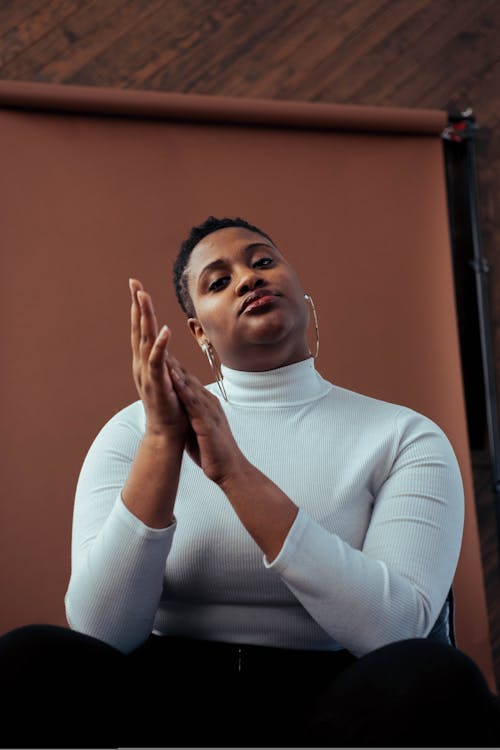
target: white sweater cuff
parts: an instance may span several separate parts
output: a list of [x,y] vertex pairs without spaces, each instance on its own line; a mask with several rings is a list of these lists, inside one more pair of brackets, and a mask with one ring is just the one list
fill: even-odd
[[115,511],[118,517],[124,522],[136,533],[145,539],[156,539],[167,538],[175,532],[176,524],[176,518],[169,526],[161,528],[156,528],[150,527],[145,524],[127,508],[120,493],[115,506]]
[[291,527],[280,551],[273,561],[269,562],[268,558],[264,555],[263,559],[265,567],[279,573],[283,573],[295,555],[300,545],[301,541],[306,529],[310,522],[310,517],[305,511],[299,508],[298,512]]

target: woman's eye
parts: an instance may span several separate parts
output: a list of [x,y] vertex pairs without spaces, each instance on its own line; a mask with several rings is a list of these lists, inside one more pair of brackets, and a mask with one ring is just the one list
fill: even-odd
[[228,279],[227,275],[226,277],[221,277],[216,279],[210,283],[209,288],[208,286],[209,291],[218,291],[223,288],[226,284]]
[[264,257],[259,259],[254,263],[254,267],[259,267],[266,266],[273,263],[273,259]]

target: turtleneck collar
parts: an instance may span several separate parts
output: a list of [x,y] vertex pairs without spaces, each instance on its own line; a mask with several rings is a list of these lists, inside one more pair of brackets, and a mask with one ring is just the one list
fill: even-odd
[[303,361],[279,368],[267,371],[251,372],[235,370],[222,365],[221,368],[224,380],[224,386],[230,403],[235,405],[250,406],[254,408],[280,406],[289,406],[314,401],[324,396],[332,387],[315,369],[314,360],[312,357]]

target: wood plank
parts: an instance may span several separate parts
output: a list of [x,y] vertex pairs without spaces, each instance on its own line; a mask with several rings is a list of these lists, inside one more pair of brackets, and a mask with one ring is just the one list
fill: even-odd
[[51,33],[54,26],[65,21],[85,4],[85,0],[50,0],[43,3],[38,0],[34,2],[25,2],[17,6],[17,13],[13,12],[14,8],[7,14],[4,7],[0,13],[0,72],[3,76],[2,68],[11,62],[11,69],[19,70],[19,63],[15,65],[15,60],[19,55],[23,58],[31,47]]
[[[438,59],[436,53],[449,39],[454,37],[465,25],[469,26],[480,12],[477,3],[472,0],[463,0],[460,4],[447,2],[438,4],[440,8],[444,7],[445,13],[432,23],[436,8],[429,9],[424,2],[419,7],[424,14],[423,24],[418,14],[393,13],[394,7],[388,10],[385,16],[379,17],[376,26],[365,27],[354,45],[348,42],[337,51],[334,65],[330,64],[331,74],[326,70],[316,70],[319,75],[323,74],[324,83],[318,89],[314,99],[330,98],[339,101],[354,101],[365,104],[382,104],[379,97],[381,81],[390,81],[390,95],[386,94],[383,103],[415,107],[426,106],[415,101],[421,101],[427,90],[447,69],[446,60]],[[399,46],[401,38],[406,46],[413,44],[411,28],[417,22],[417,34],[422,23],[423,29],[411,56],[408,52],[406,58],[400,63],[403,48]],[[427,26],[424,18],[431,13],[431,24]],[[426,102],[432,101],[426,96]]]
[[3,0],[0,4],[0,38],[9,30],[19,25],[24,21],[47,5],[47,0]]
[[481,76],[483,65],[490,67],[493,61],[498,58],[498,34],[490,23],[488,11],[495,10],[496,0],[484,0],[481,4],[473,3],[463,3],[458,5],[456,11],[444,27],[436,28],[428,40],[429,45],[417,68],[399,86],[397,95],[403,97],[410,107],[427,107],[431,101],[434,106],[443,106],[453,95],[459,99],[465,95],[473,105],[474,84],[476,79]]
[[409,16],[405,20],[394,32],[390,34],[369,53],[375,58],[375,62],[364,76],[358,69],[361,86],[354,94],[358,100],[370,102],[376,101],[378,105],[396,101],[403,103],[407,101],[401,91],[401,86],[404,81],[413,80],[414,72],[435,46],[438,38],[442,36],[442,27],[446,22],[449,14],[454,12],[456,4],[453,0],[437,3],[428,3],[417,12]]
[[258,48],[254,50],[250,66],[245,59],[240,61],[238,67],[242,74],[239,81],[235,81],[234,70],[228,70],[223,79],[224,88],[236,95],[244,95],[245,87],[251,86],[253,97],[308,100],[313,98],[311,77],[316,78],[315,71],[325,59],[330,59],[345,38],[356,35],[361,25],[387,5],[387,0],[364,0],[332,3],[327,0],[322,0],[301,18],[291,18],[285,29],[276,26],[274,32],[268,32]]
[[[60,8],[58,13],[50,15],[51,21],[49,30],[45,34],[40,34],[26,48],[23,55],[16,59],[12,59],[0,67],[0,75],[4,78],[11,78],[14,73],[17,79],[56,82],[68,82],[75,77],[76,72],[105,50],[110,48],[121,35],[125,34],[142,19],[155,13],[163,4],[161,0],[106,0],[105,4],[97,1],[80,0],[76,2],[68,1],[62,4],[54,2]],[[73,13],[63,13],[61,8],[73,7]],[[33,20],[38,29],[41,20],[37,17]]]
[[[115,85],[145,89],[161,89],[161,87],[150,83],[159,70],[171,70],[174,62],[181,58],[184,62],[176,67],[177,76],[176,83],[172,90],[185,91],[189,88],[185,83],[190,65],[196,70],[210,59],[209,42],[201,44],[204,39],[212,40],[220,27],[229,24],[230,16],[222,17],[228,0],[219,4],[213,9],[212,5],[205,6],[198,0],[191,0],[185,3],[171,2],[161,3],[155,13],[147,16],[120,36],[114,44],[80,70],[77,76],[73,76],[68,82],[81,84],[89,79],[103,85],[103,75]],[[243,3],[233,3],[237,9]],[[167,86],[161,90],[170,90]]]
[[[124,72],[126,64],[133,68],[130,79],[135,87],[159,90],[173,90],[196,93],[213,93],[214,84],[229,94],[225,85],[228,75],[232,76],[240,60],[257,57],[261,54],[263,42],[270,30],[281,28],[292,19],[299,19],[305,15],[304,5],[299,3],[290,10],[289,3],[282,1],[265,3],[260,0],[257,4],[241,3],[226,3],[226,15],[220,17],[224,8],[199,4],[198,23],[193,27],[192,16],[186,15],[183,19],[179,16],[169,23],[161,23],[162,15],[157,16],[157,22],[141,29],[141,33],[147,35],[151,42],[151,48],[146,48],[137,35],[124,38],[120,47],[114,49],[115,58],[101,60],[106,66],[116,70],[121,66]],[[252,81],[259,76],[260,68],[253,71]],[[315,6],[310,1],[306,4],[308,8]],[[255,4],[260,12],[255,14]],[[91,73],[90,67],[85,73]]]

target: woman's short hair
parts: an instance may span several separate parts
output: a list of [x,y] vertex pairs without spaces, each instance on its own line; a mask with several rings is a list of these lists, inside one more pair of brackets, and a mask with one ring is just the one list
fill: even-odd
[[187,278],[185,273],[191,253],[196,245],[206,236],[220,229],[235,227],[241,227],[257,233],[268,239],[274,245],[273,241],[268,234],[240,217],[230,218],[217,218],[210,215],[205,221],[191,228],[189,235],[181,245],[173,267],[173,279],[177,300],[188,317],[195,317],[195,310],[188,289]]

